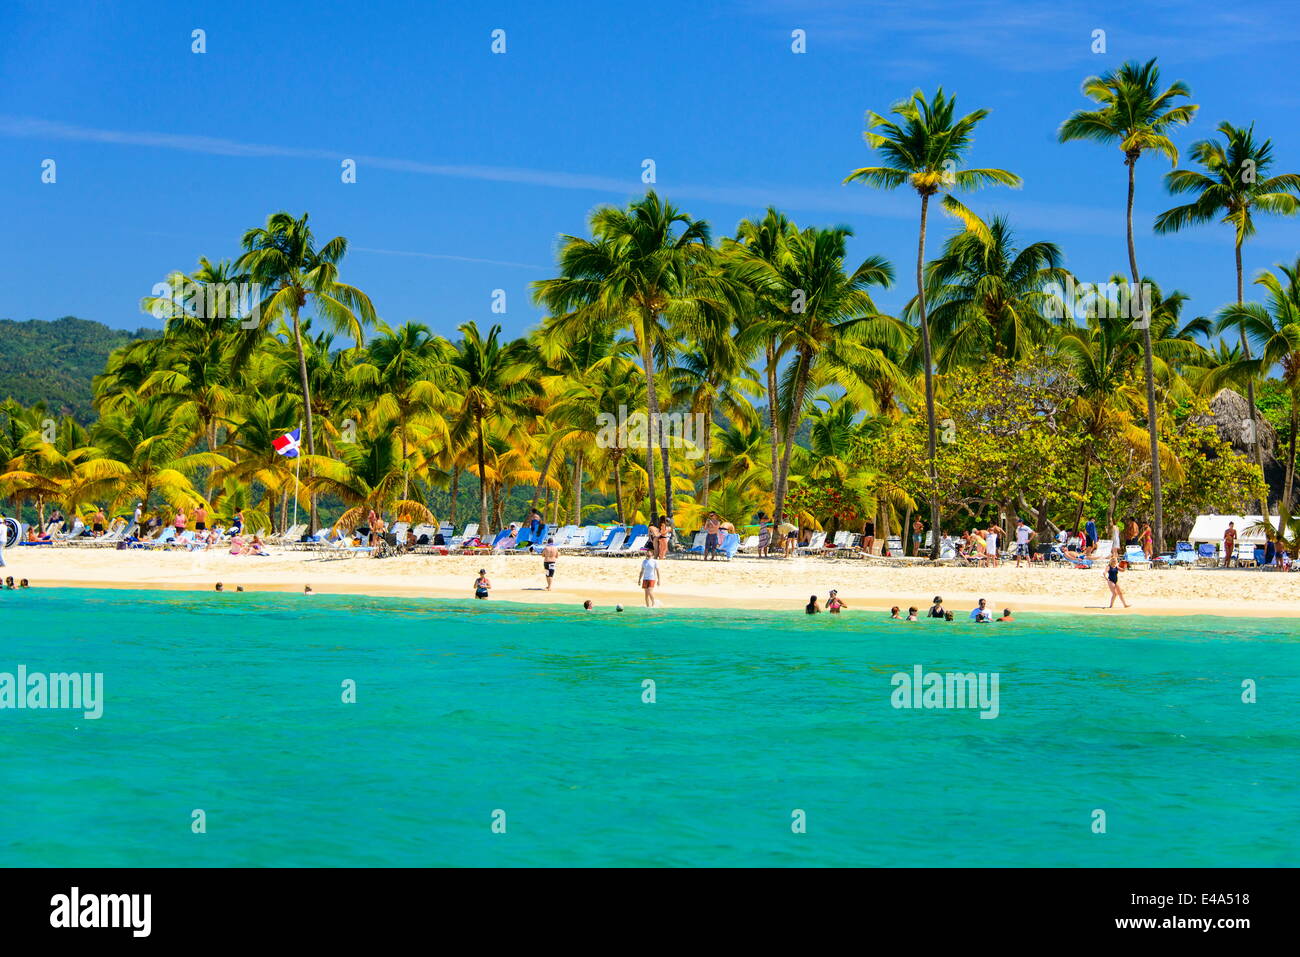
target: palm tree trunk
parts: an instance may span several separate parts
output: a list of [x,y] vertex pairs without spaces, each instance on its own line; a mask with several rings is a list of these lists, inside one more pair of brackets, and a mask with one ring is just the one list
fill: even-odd
[[481,414],[475,416],[476,429],[477,461],[479,476],[480,523],[480,536],[491,533],[491,526],[489,521],[488,500],[488,494],[485,470],[485,454]]
[[[298,361],[300,381],[303,400],[303,410],[306,432],[308,455],[315,455],[313,418],[311,397],[297,305],[292,310],[292,321],[295,347]],[[317,502],[314,492],[310,496],[310,509],[309,513],[310,531],[314,532],[318,526]]]
[[1290,435],[1285,483],[1284,488],[1284,503],[1291,511],[1293,486],[1295,476],[1296,454],[1296,435],[1297,429],[1300,425],[1300,411],[1297,407],[1297,399],[1295,391],[1291,391],[1290,401]]
[[777,416],[777,393],[775,339],[769,338],[766,349],[766,367],[768,398],[768,413],[771,449],[771,472],[774,497],[776,488],[780,450],[779,434]]
[[650,340],[650,317],[643,315],[641,342],[642,359],[647,391],[647,411],[648,417],[646,437],[646,467],[648,482],[649,512],[653,515],[655,507],[655,445],[653,434],[658,418],[658,402],[655,385],[653,350]]
[[774,527],[782,521],[791,458],[803,403],[803,398],[808,376],[810,358],[808,352],[801,348],[798,355],[786,426],[786,434],[777,481],[774,515]]
[[[553,441],[548,449],[539,478],[539,482],[534,488],[534,492],[530,506],[531,509],[536,509],[538,499],[541,489],[545,486],[556,447],[559,442]],[[549,502],[549,488],[547,493]]]
[[713,413],[713,403],[710,399],[706,404],[705,413],[705,426],[703,474],[703,483],[701,503],[702,508],[707,512],[710,494],[711,470],[711,433]]
[[[1258,414],[1256,404],[1254,376],[1247,379],[1247,399],[1251,417],[1252,426],[1251,430],[1252,448],[1256,464],[1263,476],[1262,445]],[[1239,238],[1235,245],[1236,291],[1236,300],[1238,307],[1242,306],[1244,297],[1243,280],[1242,246]],[[1264,501],[1257,500],[1257,506],[1263,519],[1268,520],[1268,488],[1265,484]],[[1241,328],[1241,341],[1244,359],[1248,360],[1252,359],[1250,347],[1244,328]]]
[[581,525],[581,520],[583,475],[583,462],[584,456],[581,449],[576,453],[575,462],[574,505],[575,518],[574,523]]
[[615,522],[622,522],[623,518],[621,469],[620,466],[620,457],[615,457],[613,463],[613,468],[616,496],[616,507]]
[[449,519],[454,528],[456,524],[457,514],[457,502],[460,470],[459,465],[453,465],[451,475],[450,488]]
[[928,435],[927,439],[928,469],[930,485],[931,541],[930,561],[939,560],[941,524],[937,469],[937,427],[932,362],[932,347],[926,305],[923,275],[926,239],[929,195],[921,196],[921,207],[916,274],[919,321],[922,336]]
[[1164,548],[1163,508],[1158,426],[1151,336],[1147,297],[1142,294],[1133,233],[1133,213],[1135,189],[1135,165],[1138,157],[1133,156],[1126,159],[1128,170],[1128,182],[1126,216],[1126,231],[1129,263],[1132,277],[1130,300],[1136,295],[1139,306],[1144,348],[1144,366],[1148,417],[1153,513],[1153,548],[1157,554]]
[[405,421],[403,420],[399,422],[399,427],[401,431],[401,451],[403,467],[403,488],[402,497],[403,501],[409,500],[409,471],[408,454],[407,435]]

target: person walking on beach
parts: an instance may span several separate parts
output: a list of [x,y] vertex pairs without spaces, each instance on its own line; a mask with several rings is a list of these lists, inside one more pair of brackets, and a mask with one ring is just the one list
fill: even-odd
[[554,542],[554,538],[548,538],[545,546],[542,550],[543,563],[546,580],[546,590],[551,590],[555,572],[556,565],[559,555],[559,551]]
[[653,593],[660,580],[659,564],[656,558],[647,556],[642,562],[639,574],[639,579],[643,592],[646,607],[653,607],[658,603]]
[[1130,607],[1125,598],[1119,583],[1119,560],[1118,555],[1112,553],[1105,575],[1111,595],[1111,600],[1108,607],[1113,608],[1115,599],[1118,597],[1126,608]]
[[1230,521],[1227,528],[1224,533],[1223,543],[1224,555],[1224,568],[1231,567],[1232,561],[1236,554],[1237,533],[1234,522]]

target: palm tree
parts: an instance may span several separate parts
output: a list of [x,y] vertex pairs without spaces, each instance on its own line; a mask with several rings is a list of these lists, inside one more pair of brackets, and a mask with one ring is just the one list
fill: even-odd
[[[1176,232],[1186,227],[1219,220],[1233,226],[1237,306],[1242,307],[1244,282],[1242,250],[1245,240],[1256,234],[1253,211],[1286,215],[1300,213],[1300,174],[1265,175],[1273,164],[1271,140],[1256,142],[1253,123],[1249,128],[1235,127],[1226,121],[1219,124],[1217,131],[1224,139],[1223,144],[1211,139],[1199,141],[1191,147],[1191,157],[1205,170],[1176,169],[1165,175],[1166,185],[1172,194],[1196,194],[1192,202],[1165,211],[1156,220],[1155,231],[1162,234]],[[1259,442],[1259,414],[1256,405],[1254,378],[1246,378],[1247,398],[1252,420],[1253,450],[1257,466],[1263,469],[1262,448]],[[1245,359],[1251,359],[1250,345],[1244,328],[1239,328]],[[1261,502],[1261,512],[1266,514],[1267,502]]]
[[[1286,463],[1282,503],[1291,508],[1296,458],[1296,431],[1300,423],[1300,408],[1296,405],[1300,398],[1300,257],[1292,266],[1278,265],[1279,275],[1265,271],[1254,281],[1267,292],[1266,303],[1241,303],[1221,309],[1216,325],[1217,332],[1235,328],[1242,338],[1242,352],[1237,360],[1221,368],[1230,375],[1233,369],[1244,369],[1246,381],[1253,385],[1254,380],[1275,365],[1280,365],[1283,385],[1289,394],[1290,439]],[[1263,469],[1257,430],[1253,436],[1257,464]],[[1251,345],[1258,351],[1258,359],[1252,359]],[[1252,400],[1252,413],[1257,414]],[[1268,512],[1261,513],[1266,520]]]
[[[1097,109],[1077,111],[1064,121],[1058,133],[1058,141],[1089,140],[1105,143],[1117,143],[1124,155],[1128,182],[1126,217],[1126,233],[1131,283],[1140,289],[1140,277],[1132,228],[1136,163],[1144,151],[1150,150],[1168,157],[1172,166],[1176,166],[1179,152],[1168,135],[1174,128],[1189,124],[1199,107],[1193,104],[1174,105],[1174,100],[1190,97],[1190,89],[1179,80],[1161,92],[1159,88],[1159,72],[1154,58],[1145,63],[1126,62],[1119,69],[1086,79],[1082,87],[1083,94],[1099,104]],[[1148,314],[1139,304],[1144,346],[1147,401],[1147,420],[1152,473],[1153,529],[1156,549],[1163,548],[1163,512],[1155,384]]]
[[307,483],[313,491],[337,496],[350,506],[335,523],[337,527],[349,530],[364,521],[370,508],[380,513],[390,509],[419,521],[434,522],[435,518],[422,501],[403,498],[400,490],[407,479],[408,472],[404,466],[393,420],[376,419],[374,429],[357,436],[357,441],[340,448],[337,458],[308,457],[304,463],[312,473]]
[[[761,221],[743,220],[737,226],[735,239],[724,240],[723,251],[738,263],[735,271],[737,280],[750,288],[753,307],[739,314],[737,340],[742,352],[761,347],[764,354],[770,465],[773,482],[779,470],[780,450],[777,379],[781,358],[777,327],[771,318],[784,312],[788,304],[777,299],[777,292],[763,278],[766,272],[761,266],[773,269],[788,237],[797,231],[793,223],[774,207],[769,207]],[[746,268],[755,264],[761,265],[758,269]]]
[[673,405],[686,407],[703,422],[702,448],[695,450],[700,454],[702,471],[698,501],[707,512],[711,485],[712,442],[715,410],[719,409],[731,421],[744,421],[756,417],[746,395],[760,393],[763,389],[743,363],[743,354],[730,334],[701,336],[687,345],[678,362],[670,371],[670,386]]
[[109,498],[115,508],[134,500],[143,503],[146,512],[150,510],[152,496],[156,492],[171,506],[187,506],[199,497],[189,476],[200,468],[231,468],[232,460],[215,452],[189,452],[193,436],[192,428],[170,403],[136,398],[124,403],[120,409],[101,418],[92,429],[92,442],[101,454],[81,464],[80,474],[89,497]]
[[946,241],[942,256],[928,264],[926,301],[933,308],[929,315],[932,332],[940,344],[935,361],[940,374],[951,372],[957,365],[977,363],[989,356],[1017,360],[1050,338],[1054,301],[1047,289],[1066,278],[1060,250],[1053,242],[1037,242],[1017,250],[1009,222],[997,216],[990,225],[976,219],[977,226],[958,231]]
[[[312,296],[315,312],[339,331],[351,333],[361,345],[364,326],[375,321],[374,307],[364,292],[338,281],[338,264],[347,252],[347,241],[343,236],[334,237],[318,249],[308,223],[308,213],[295,220],[287,211],[269,215],[265,226],[248,230],[241,241],[245,251],[234,265],[264,287],[264,297],[259,304],[259,328],[264,329],[277,320],[287,322],[297,354],[299,379],[304,410],[308,454],[315,455],[315,438],[310,388],[303,346],[300,313]],[[318,525],[314,496],[311,507],[311,522],[313,529]]]
[[[930,198],[947,186],[970,189],[992,184],[1019,187],[1021,178],[1003,169],[957,169],[971,143],[975,126],[990,113],[983,108],[955,119],[955,98],[946,96],[940,87],[931,103],[919,89],[908,99],[895,104],[889,111],[901,119],[901,125],[874,112],[867,113],[867,129],[864,135],[869,146],[881,154],[886,165],[856,169],[845,179],[845,183],[859,181],[878,188],[892,189],[909,184],[921,198],[920,221],[916,267],[917,309],[922,341],[928,433],[927,457],[931,490],[932,560],[938,560],[941,523],[936,459],[937,447],[937,422],[935,412],[931,332],[927,313],[924,274],[927,219]],[[950,194],[942,199],[943,208],[972,226],[972,218],[968,210]]]
[[449,342],[433,335],[426,325],[408,322],[395,330],[379,321],[376,328],[380,335],[369,344],[368,360],[356,368],[356,377],[364,381],[368,396],[375,401],[374,415],[394,421],[400,444],[401,460],[407,471],[401,493],[402,500],[409,498],[410,488],[409,449],[412,429],[421,426],[432,429],[438,434],[421,438],[443,448],[450,444],[444,418],[435,413],[448,402],[446,364],[453,350]]
[[785,290],[782,299],[793,306],[775,318],[779,348],[794,357],[783,373],[780,393],[781,415],[786,431],[778,472],[774,479],[774,521],[781,521],[795,436],[809,398],[810,386],[826,378],[847,381],[885,374],[901,381],[905,376],[890,356],[873,341],[878,326],[889,326],[894,320],[880,314],[868,291],[872,286],[887,287],[893,282],[893,268],[883,257],[868,257],[851,274],[845,273],[846,239],[853,234],[847,227],[820,229],[813,227],[788,237],[775,266],[766,266],[768,285]]
[[449,361],[456,377],[455,391],[463,397],[463,410],[452,426],[451,437],[458,443],[474,442],[479,481],[480,517],[480,535],[489,532],[487,456],[484,436],[485,428],[502,425],[513,426],[530,413],[529,400],[540,393],[540,386],[527,359],[527,346],[521,340],[502,345],[500,341],[501,325],[493,325],[485,338],[472,320],[458,327],[462,337]]
[[671,520],[673,508],[667,436],[659,428],[659,405],[656,357],[670,357],[676,337],[670,335],[665,320],[680,330],[727,321],[737,293],[715,265],[708,224],[683,213],[651,191],[625,209],[609,206],[598,207],[590,216],[591,240],[565,235],[559,254],[559,277],[533,283],[534,300],[552,312],[553,321],[579,329],[590,326],[630,326],[637,341],[646,381],[650,440],[646,448],[646,469],[650,479],[650,505],[653,512],[656,500],[653,436],[660,431],[665,510]]

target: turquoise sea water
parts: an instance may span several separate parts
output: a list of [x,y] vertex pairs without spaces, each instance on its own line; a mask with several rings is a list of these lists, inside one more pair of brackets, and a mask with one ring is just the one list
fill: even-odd
[[[462,601],[146,591],[33,590],[0,594],[0,672],[103,672],[105,705],[98,721],[67,711],[0,710],[0,866],[559,865],[1169,866],[1297,864],[1300,850],[1300,640],[1294,620],[1024,616],[1016,624],[901,623],[858,609],[841,616],[632,609],[625,613]],[[989,721],[973,710],[901,710],[891,706],[891,674],[928,670],[999,673],[999,716]],[[192,810],[206,812],[207,833],[191,833]],[[1242,703],[1244,679],[1256,682],[1258,702]],[[345,679],[356,681],[357,703],[341,702]],[[1106,813],[1106,834],[1091,831],[1095,808]],[[796,808],[806,814],[806,834],[791,831]],[[642,702],[645,679],[655,681],[655,704]],[[505,834],[491,830],[496,810],[505,811]]]

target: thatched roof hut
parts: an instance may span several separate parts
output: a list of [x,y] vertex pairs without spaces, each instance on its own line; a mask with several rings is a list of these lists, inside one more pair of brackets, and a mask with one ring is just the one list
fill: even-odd
[[[1254,452],[1250,439],[1253,428],[1248,403],[1245,397],[1233,390],[1225,388],[1216,393],[1210,401],[1210,415],[1192,416],[1191,421],[1201,426],[1212,425],[1223,440],[1232,444],[1235,450],[1253,460]],[[1278,464],[1276,455],[1277,439],[1276,431],[1260,413],[1258,420],[1258,433],[1265,469]]]

